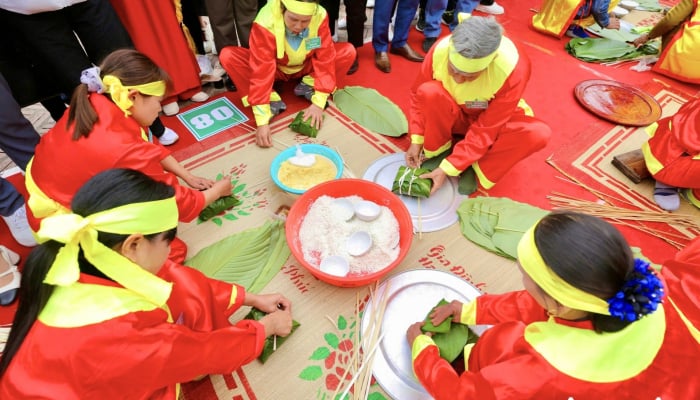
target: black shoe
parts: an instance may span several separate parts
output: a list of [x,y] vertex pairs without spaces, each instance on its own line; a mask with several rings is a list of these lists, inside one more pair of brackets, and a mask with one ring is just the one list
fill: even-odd
[[415,26],[415,29],[420,32],[423,32],[425,27],[425,11],[422,9],[419,10],[419,15],[418,20]]
[[454,20],[454,10],[450,11],[445,11],[442,15],[441,22],[446,25],[448,25],[448,26],[452,24]]
[[223,81],[225,86],[228,91],[232,91],[233,92],[237,91],[237,89],[235,85],[231,79],[228,75],[226,75],[223,77]]
[[351,75],[355,73],[358,69],[359,67],[359,63],[358,56],[356,56],[353,63],[350,67],[348,71],[347,70],[347,75]]
[[425,53],[428,53],[430,49],[435,43],[437,40],[437,38],[426,37],[423,42],[422,44],[422,48]]

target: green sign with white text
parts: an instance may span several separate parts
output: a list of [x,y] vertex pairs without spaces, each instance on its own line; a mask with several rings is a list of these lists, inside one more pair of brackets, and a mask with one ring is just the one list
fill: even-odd
[[226,97],[221,97],[182,113],[178,114],[178,118],[188,129],[198,141],[202,140],[241,123],[248,121],[247,116],[230,101]]

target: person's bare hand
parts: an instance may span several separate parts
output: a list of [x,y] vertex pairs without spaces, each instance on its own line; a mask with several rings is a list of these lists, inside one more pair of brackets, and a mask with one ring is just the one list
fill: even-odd
[[268,314],[259,320],[265,328],[266,337],[271,335],[286,336],[290,334],[292,329],[292,320],[291,307],[284,310],[278,310]]
[[231,183],[230,176],[224,176],[221,180],[214,182],[210,189],[214,191],[217,194],[218,198],[231,195],[233,187]]
[[612,29],[619,30],[620,26],[620,20],[616,17],[611,16],[609,19],[609,23],[608,24],[605,28],[608,29]]
[[649,38],[648,34],[645,33],[633,41],[633,45],[636,47],[639,47],[644,44],[649,40]]
[[291,303],[289,299],[278,293],[274,293],[272,294],[266,294],[256,295],[251,305],[264,312],[271,313],[280,310],[291,310]]
[[193,175],[189,175],[184,179],[187,184],[191,187],[195,189],[201,190],[205,190],[212,187],[215,183],[215,181],[207,178],[199,177]]
[[424,324],[424,321],[414,322],[407,330],[407,334],[406,335],[409,346],[413,346],[412,345],[418,335],[425,334],[429,336],[433,336],[431,332],[423,333],[421,328]]
[[447,178],[447,174],[443,170],[439,168],[435,168],[434,170],[428,173],[420,175],[419,177],[422,178],[432,179],[433,183],[432,188],[430,194],[434,194],[444,183]]
[[419,144],[412,143],[409,147],[405,154],[405,159],[406,165],[410,168],[416,168],[420,167],[422,160],[422,153],[423,145]]
[[323,113],[323,109],[312,103],[308,108],[304,110],[303,119],[305,121],[311,118],[310,125],[315,128],[320,129],[321,128]]
[[271,133],[269,124],[267,125],[258,126],[255,135],[256,145],[260,147],[267,148],[272,146]]
[[453,322],[459,322],[460,315],[461,313],[462,303],[456,300],[454,300],[448,304],[445,304],[436,308],[429,316],[430,320],[433,325],[438,325],[447,319],[451,318]]

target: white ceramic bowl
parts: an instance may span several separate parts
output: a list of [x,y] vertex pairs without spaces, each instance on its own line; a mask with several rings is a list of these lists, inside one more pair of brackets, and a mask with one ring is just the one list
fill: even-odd
[[345,277],[349,272],[349,264],[348,260],[341,256],[328,256],[321,261],[319,268],[322,272],[335,276],[341,277]]
[[639,5],[639,3],[635,1],[631,0],[622,0],[621,2],[620,0],[619,6],[628,10],[632,10],[637,8]]
[[626,9],[619,6],[617,6],[612,10],[613,16],[614,14],[617,18],[621,18],[629,14],[629,11]]
[[354,204],[355,214],[360,220],[369,222],[374,220],[379,217],[381,211],[381,207],[376,203],[372,201],[366,200],[362,200]]
[[337,198],[333,201],[332,206],[333,207],[332,211],[336,213],[340,216],[342,220],[346,221],[350,221],[355,215],[355,210],[353,202],[347,198],[341,197],[342,198]]
[[349,236],[346,244],[346,248],[349,254],[356,257],[362,256],[370,250],[372,246],[372,239],[368,232],[364,231],[358,231]]

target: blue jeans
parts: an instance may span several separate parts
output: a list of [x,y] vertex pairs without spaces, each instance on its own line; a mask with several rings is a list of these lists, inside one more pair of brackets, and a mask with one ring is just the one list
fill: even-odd
[[[425,27],[423,31],[426,38],[437,38],[441,32],[440,22],[441,24],[442,15],[445,11],[448,5],[448,0],[428,0],[425,9]],[[454,19],[449,28],[451,32],[456,26],[458,22],[457,16],[459,12],[471,13],[479,3],[479,0],[457,0],[455,5],[454,14]]]
[[[7,82],[0,73],[0,147],[14,163],[24,170],[34,153],[34,148],[38,144],[40,137],[31,124],[22,114],[19,106],[13,97]],[[15,189],[13,185],[4,179],[0,178],[0,215],[7,216],[11,214],[24,204],[24,200],[20,193]]]
[[[388,37],[389,25],[393,14],[394,6],[394,2],[390,0],[380,0],[375,2],[373,21],[373,35],[372,42],[375,52],[386,52],[388,48]],[[391,48],[399,48],[405,46],[406,44],[411,23],[417,11],[419,0],[398,0],[396,19],[394,23],[394,32],[391,44]]]

